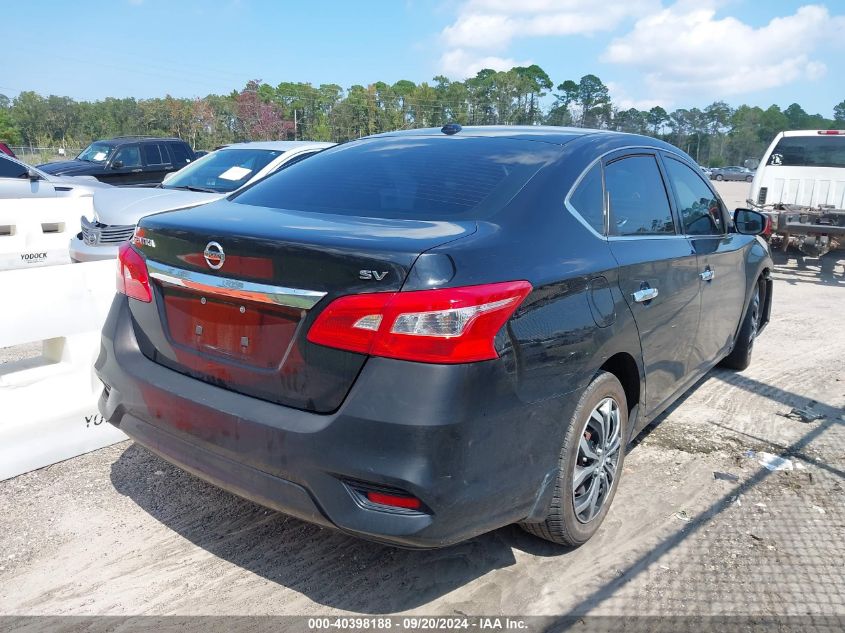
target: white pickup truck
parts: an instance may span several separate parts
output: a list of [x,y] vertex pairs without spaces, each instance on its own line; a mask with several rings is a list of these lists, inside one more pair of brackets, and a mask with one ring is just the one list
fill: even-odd
[[799,130],[779,132],[764,154],[752,182],[750,203],[753,207],[763,210],[772,218],[773,237],[778,238],[784,251],[792,242],[807,256],[820,257],[841,244],[845,238],[845,130]]

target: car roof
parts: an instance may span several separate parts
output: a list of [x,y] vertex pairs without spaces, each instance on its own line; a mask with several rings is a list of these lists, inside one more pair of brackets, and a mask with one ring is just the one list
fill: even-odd
[[279,151],[289,151],[295,149],[323,149],[335,145],[335,143],[327,142],[299,141],[254,141],[250,142],[234,143],[221,147],[218,151],[229,149],[253,149]]
[[536,141],[564,146],[574,146],[591,151],[599,150],[603,153],[632,147],[647,148],[666,151],[674,154],[686,156],[679,148],[663,141],[649,136],[600,129],[545,126],[466,126],[453,135],[446,135],[441,128],[428,128],[388,132],[364,138],[422,136],[448,138],[452,136],[501,138],[506,139]]
[[[785,137],[806,136],[813,137],[818,136],[822,136],[826,137],[829,136],[833,137],[843,135],[845,135],[845,130],[789,130],[781,132]],[[839,132],[839,134],[833,134],[830,132]]]
[[450,135],[445,134],[441,128],[421,128],[388,132],[374,135],[365,138],[393,137],[398,136],[434,136],[489,137],[510,138],[544,142],[563,145],[579,137],[591,134],[616,134],[618,133],[605,130],[597,130],[586,128],[573,128],[550,126],[515,126],[463,126],[457,133]]
[[141,141],[149,140],[154,141],[172,141],[185,142],[176,137],[161,137],[133,135],[128,135],[93,141],[95,143],[108,143],[117,144]]

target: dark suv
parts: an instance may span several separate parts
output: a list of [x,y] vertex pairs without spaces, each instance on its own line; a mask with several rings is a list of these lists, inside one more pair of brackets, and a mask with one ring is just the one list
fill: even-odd
[[466,128],[452,126],[368,137],[331,148],[217,203],[145,217],[118,257],[118,293],[104,327],[96,371],[105,386],[98,404],[103,415],[139,443],[192,473],[270,508],[370,539],[413,547],[440,547],[516,521],[535,534],[559,543],[581,544],[593,534],[611,506],[629,441],[717,363],[739,369],[749,365],[754,339],[769,320],[772,292],[764,215],[740,209],[732,217],[691,158],[671,145],[643,136],[568,128]]
[[91,175],[103,182],[116,185],[158,184],[170,172],[178,170],[196,158],[194,152],[186,142],[176,138],[164,138],[133,136],[128,136],[93,142],[73,160],[46,163],[38,167],[49,174],[74,176]]

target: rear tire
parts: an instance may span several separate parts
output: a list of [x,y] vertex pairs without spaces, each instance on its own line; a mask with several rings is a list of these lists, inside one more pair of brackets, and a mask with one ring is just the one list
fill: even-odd
[[753,347],[759,325],[761,309],[761,299],[760,282],[755,284],[755,290],[745,316],[732,352],[721,361],[721,366],[736,370],[744,370],[750,365]]
[[717,174],[715,178],[718,181],[722,181],[724,179],[722,175],[721,174]]
[[578,546],[587,541],[598,529],[610,508],[622,471],[628,436],[628,410],[625,392],[619,380],[612,374],[602,371],[596,376],[583,393],[568,424],[559,459],[559,472],[552,501],[546,519],[540,523],[524,523],[520,526],[531,534],[561,545]]

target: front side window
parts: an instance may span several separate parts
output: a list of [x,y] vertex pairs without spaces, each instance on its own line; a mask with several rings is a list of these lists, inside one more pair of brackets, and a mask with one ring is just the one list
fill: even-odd
[[638,155],[620,159],[608,164],[605,170],[605,182],[608,197],[610,218],[609,227],[611,235],[624,236],[672,235],[676,233],[667,194],[655,157],[650,155]]
[[183,189],[207,191],[217,193],[230,193],[243,186],[272,161],[282,154],[282,150],[248,149],[222,149],[211,153],[184,167],[166,182],[162,187],[170,189]]
[[5,178],[22,178],[28,174],[26,167],[11,160],[0,157],[0,177]]
[[701,178],[692,170],[681,162],[668,157],[664,162],[673,189],[678,210],[685,232],[690,235],[716,235],[725,233],[721,205],[717,197]]
[[122,164],[122,168],[134,168],[141,167],[141,158],[139,145],[130,145],[122,148],[117,151],[114,157],[113,164],[117,163],[118,161]]
[[602,183],[601,164],[597,162],[584,176],[573,191],[569,198],[569,204],[591,228],[601,235],[605,234],[604,219],[604,195]]

